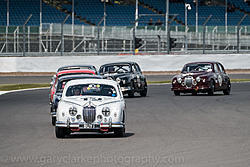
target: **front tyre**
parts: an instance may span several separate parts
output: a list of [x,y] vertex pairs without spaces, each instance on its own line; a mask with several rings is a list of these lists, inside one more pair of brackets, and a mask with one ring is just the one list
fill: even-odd
[[231,85],[230,81],[228,81],[227,86],[227,88],[223,90],[224,95],[230,95],[231,89]]
[[208,91],[208,95],[212,96],[213,94],[214,96],[215,86],[214,81],[212,79],[210,82],[210,87]]
[[128,92],[128,96],[131,98],[134,97],[134,91],[132,90]]
[[56,122],[56,117],[52,117],[51,120],[52,118],[51,122],[52,120],[52,125],[55,126]]
[[133,81],[131,81],[131,89],[132,90],[128,91],[128,95],[130,98],[134,97],[134,91],[135,89]]
[[65,128],[59,127],[55,127],[55,133],[57,138],[64,138],[67,133],[67,129]]
[[140,94],[142,97],[146,97],[147,93],[147,83],[144,87],[144,88],[140,93]]
[[125,127],[121,128],[118,128],[114,129],[114,133],[116,137],[125,137],[126,135],[125,131]]
[[124,127],[120,128],[115,128],[114,131],[114,135],[117,137],[125,137],[126,136],[125,127],[125,113],[123,110],[123,118],[122,122],[124,123]]
[[180,91],[176,91],[175,89],[174,94],[176,96],[180,96]]

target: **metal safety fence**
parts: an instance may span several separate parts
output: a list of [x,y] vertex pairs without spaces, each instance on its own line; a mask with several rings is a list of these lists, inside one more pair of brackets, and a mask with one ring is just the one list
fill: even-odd
[[240,24],[237,26],[206,26],[208,25],[199,26],[197,31],[195,26],[185,26],[173,25],[169,26],[169,36],[164,25],[155,26],[141,26],[140,24],[137,26],[99,26],[100,24],[93,26],[64,24],[65,22],[61,24],[41,24],[41,26],[0,26],[0,56],[7,54],[11,55],[20,54],[25,55],[25,53],[44,53],[73,54],[77,53],[82,54],[129,54],[136,53],[143,54],[152,53],[156,54],[173,52],[171,53],[241,53],[250,51],[250,26],[241,26]]

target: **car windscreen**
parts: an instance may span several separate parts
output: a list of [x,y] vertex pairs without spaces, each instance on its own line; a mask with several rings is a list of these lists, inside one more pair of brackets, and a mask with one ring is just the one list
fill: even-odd
[[57,85],[57,89],[56,92],[58,93],[62,93],[65,86],[68,81],[69,80],[65,80],[63,81],[59,81]]
[[131,72],[131,68],[130,65],[126,64],[127,65],[112,65],[104,66],[102,70],[100,72],[105,74],[106,73],[127,73]]
[[115,97],[117,96],[117,92],[115,88],[114,87],[110,85],[100,84],[78,84],[80,85],[75,85],[69,86],[66,92],[66,96],[88,96],[86,95],[95,96],[106,96]]
[[193,72],[201,72],[208,71],[212,71],[212,64],[208,63],[192,63],[194,64],[189,64],[185,65],[185,66],[182,71],[182,73]]
[[85,79],[89,78],[94,79],[100,79],[100,77],[94,77],[93,75],[93,78],[90,74],[90,76],[86,76],[78,78],[72,78],[65,80],[65,79],[58,82],[57,87],[56,93],[57,92],[58,93],[62,93],[65,86],[68,81],[78,79]]

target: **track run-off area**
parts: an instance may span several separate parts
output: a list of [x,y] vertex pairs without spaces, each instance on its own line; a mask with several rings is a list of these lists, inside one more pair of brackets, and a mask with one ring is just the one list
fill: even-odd
[[111,134],[100,134],[88,133],[74,134],[64,139],[56,139],[49,113],[48,94],[48,89],[41,89],[8,93],[0,96],[0,166],[24,166],[28,167],[41,166],[115,166],[170,166],[205,167],[219,166],[224,167],[231,167],[240,166],[245,167],[250,166],[250,83],[233,83],[231,95],[226,96],[221,92],[216,92],[214,96],[209,96],[205,94],[199,94],[195,97],[188,94],[180,96],[174,96],[170,89],[172,85],[149,85],[148,97],[125,98],[127,113],[126,137],[122,138],[117,138]]

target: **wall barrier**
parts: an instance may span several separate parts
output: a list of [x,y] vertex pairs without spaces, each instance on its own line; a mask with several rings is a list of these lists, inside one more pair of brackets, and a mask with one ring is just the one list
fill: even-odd
[[185,63],[196,61],[218,61],[222,63],[226,69],[250,69],[250,54],[209,54],[199,55],[139,55],[134,56],[130,55],[124,55],[120,56],[116,55],[90,56],[67,56],[59,57],[61,56],[41,57],[0,57],[0,72],[55,72],[60,66],[67,65],[88,64],[95,65],[98,69],[102,64],[114,62],[134,61],[138,63],[141,67],[143,71],[172,71],[181,70],[181,69]]

